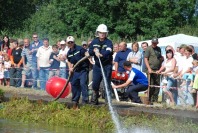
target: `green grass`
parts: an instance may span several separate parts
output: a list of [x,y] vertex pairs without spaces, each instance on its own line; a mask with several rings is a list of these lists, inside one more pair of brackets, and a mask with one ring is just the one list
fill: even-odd
[[4,91],[1,89],[0,90],[0,96],[3,96],[4,95]]
[[[50,125],[56,125],[77,128],[100,130],[103,132],[112,132],[115,128],[109,112],[107,106],[96,107],[94,106],[84,106],[79,109],[81,110],[74,110],[69,108],[65,105],[61,103],[55,102],[50,102],[46,104],[39,100],[35,103],[29,101],[28,98],[16,99],[18,98],[13,98],[8,102],[1,103],[0,116],[1,119],[6,119],[17,120],[23,122],[43,123],[47,123]],[[184,119],[178,121],[177,119],[170,117],[158,117],[154,115],[147,115],[142,112],[133,116],[119,117],[121,123],[123,123],[124,127],[131,130],[136,128],[150,130],[159,132],[194,132],[198,131],[198,125],[192,122],[193,121],[188,121]]]

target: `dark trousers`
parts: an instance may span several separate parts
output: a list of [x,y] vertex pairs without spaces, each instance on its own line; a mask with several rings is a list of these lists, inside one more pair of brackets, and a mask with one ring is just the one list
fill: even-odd
[[77,103],[78,103],[80,98],[81,93],[82,91],[82,102],[88,102],[89,98],[88,100],[88,89],[87,78],[88,72],[87,70],[83,70],[79,72],[74,72],[73,76],[71,80],[72,90],[72,101],[76,102]]
[[126,92],[128,96],[131,100],[133,102],[137,103],[141,103],[140,97],[138,95],[139,92],[144,91],[148,89],[148,85],[136,84],[138,85],[132,85],[128,86],[127,91]]
[[[101,67],[96,65],[94,65],[93,68],[93,82],[92,87],[94,91],[98,92],[100,87],[100,84],[103,78],[102,73]],[[104,74],[106,78],[108,91],[110,96],[111,96],[111,88],[112,90],[111,85],[111,77],[112,69],[112,65],[105,65],[107,66],[103,66],[104,72]],[[106,95],[105,96],[106,98]]]
[[10,71],[10,86],[20,87],[21,85],[22,73],[22,69],[20,68],[11,68]]
[[[160,89],[159,87],[150,87],[149,96],[149,101],[152,102],[157,102],[158,100],[158,96]],[[157,74],[152,73],[151,75],[150,73],[150,85],[153,85],[160,86],[160,76],[161,75]]]

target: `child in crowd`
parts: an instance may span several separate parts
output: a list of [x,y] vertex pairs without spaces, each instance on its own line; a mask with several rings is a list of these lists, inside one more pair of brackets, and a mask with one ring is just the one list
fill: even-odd
[[198,61],[197,60],[193,60],[192,65],[193,63],[193,67],[191,68],[191,72],[189,73],[185,73],[182,78],[183,80],[182,84],[179,86],[183,86],[186,85],[186,80],[190,80],[190,82],[189,86],[192,87],[193,86],[193,82],[195,77],[196,72],[198,69]]
[[0,51],[0,62],[2,63],[4,60],[3,52]]
[[60,61],[58,57],[59,52],[58,47],[56,44],[52,46],[53,51],[50,56],[50,62],[49,63],[51,64],[49,74],[49,78],[53,77],[54,76],[59,76],[59,71]]
[[6,81],[6,86],[10,86],[10,77],[9,70],[11,66],[11,62],[9,58],[9,56],[10,55],[6,54],[4,56],[4,78]]
[[193,92],[197,93],[196,106],[197,109],[198,107],[198,69],[196,72],[195,79],[193,85]]
[[4,81],[3,83],[4,79],[4,70],[3,66],[4,68],[3,61],[0,61],[0,85],[3,85]]

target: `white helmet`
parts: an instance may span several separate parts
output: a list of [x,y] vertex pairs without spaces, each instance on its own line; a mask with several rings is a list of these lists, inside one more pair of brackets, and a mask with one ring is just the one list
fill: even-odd
[[97,27],[96,32],[102,32],[107,33],[108,32],[107,27],[105,24],[101,24]]

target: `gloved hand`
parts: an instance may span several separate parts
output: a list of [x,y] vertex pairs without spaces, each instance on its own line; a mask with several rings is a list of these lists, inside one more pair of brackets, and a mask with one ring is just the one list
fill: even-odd
[[85,51],[85,56],[88,57],[90,56],[88,50],[86,53]]
[[95,55],[98,57],[102,57],[102,53],[101,55],[99,51],[97,48],[94,48]]
[[98,48],[94,48],[94,50],[93,50],[95,53],[100,51],[99,50]]

